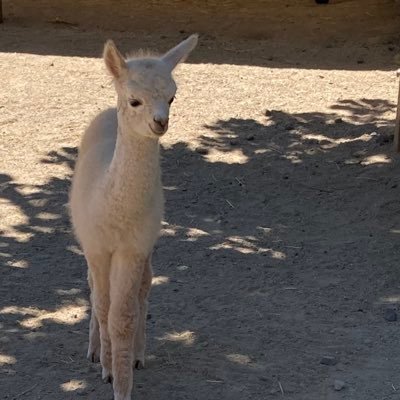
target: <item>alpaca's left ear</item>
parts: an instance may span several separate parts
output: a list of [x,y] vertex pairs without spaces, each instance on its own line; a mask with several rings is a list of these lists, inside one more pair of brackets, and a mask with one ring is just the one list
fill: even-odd
[[124,58],[119,51],[112,40],[108,40],[105,45],[103,55],[104,61],[108,70],[112,76],[116,79],[120,79],[127,69],[127,66]]
[[198,40],[198,35],[194,34],[167,52],[161,59],[169,68],[172,71],[176,67],[178,63],[183,62],[188,56],[192,50],[196,47]]

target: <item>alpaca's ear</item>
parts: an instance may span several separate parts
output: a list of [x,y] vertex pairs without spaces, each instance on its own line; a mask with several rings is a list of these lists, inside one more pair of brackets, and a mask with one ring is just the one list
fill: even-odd
[[198,35],[194,34],[170,50],[161,58],[163,62],[167,64],[171,71],[177,66],[177,64],[184,61],[197,44],[198,40]]
[[108,40],[105,45],[104,48],[103,56],[106,66],[108,70],[115,79],[119,79],[127,70],[127,66],[124,58],[119,51],[112,40]]

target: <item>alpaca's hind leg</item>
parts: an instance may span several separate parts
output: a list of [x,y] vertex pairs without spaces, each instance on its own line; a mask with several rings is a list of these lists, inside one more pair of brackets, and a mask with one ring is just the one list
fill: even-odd
[[110,273],[110,256],[102,257],[93,257],[88,260],[93,287],[92,292],[92,300],[94,305],[95,315],[99,324],[100,342],[100,359],[102,366],[102,378],[104,382],[112,382],[112,367],[111,344],[108,328],[108,317],[110,305],[110,287],[109,283]]
[[113,255],[112,262],[110,280],[110,294],[111,300],[109,318],[109,329],[112,345],[112,360],[114,400],[130,400],[133,383],[133,370],[132,368],[134,352],[134,338],[137,330],[140,310],[138,297],[145,263],[145,259],[122,252],[117,252]]
[[88,271],[88,281],[90,289],[91,311],[91,317],[89,327],[89,343],[87,355],[88,360],[96,363],[100,361],[100,352],[101,346],[100,337],[99,324],[96,316],[93,297],[93,280],[89,269]]
[[139,369],[144,368],[145,364],[145,357],[146,335],[146,326],[148,303],[148,297],[150,292],[152,281],[152,276],[151,257],[149,256],[145,263],[139,295],[139,305],[140,311],[137,331],[135,337],[134,352],[135,356],[135,360],[134,364],[135,368]]

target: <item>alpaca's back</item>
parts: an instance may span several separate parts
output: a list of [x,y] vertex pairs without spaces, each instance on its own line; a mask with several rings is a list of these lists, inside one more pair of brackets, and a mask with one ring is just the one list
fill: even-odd
[[91,206],[91,202],[95,197],[92,189],[97,185],[104,175],[110,164],[114,153],[117,135],[117,112],[115,108],[110,108],[100,113],[91,123],[86,130],[80,145],[77,163],[76,164],[70,199],[70,209],[73,224],[79,239],[79,225],[84,223],[85,219]]
[[77,168],[79,168],[79,162],[85,158],[88,151],[92,151],[96,154],[89,155],[89,157],[99,157],[99,163],[105,163],[110,162],[114,152],[117,134],[117,128],[118,124],[117,117],[117,110],[114,108],[110,108],[97,115],[87,128],[80,144]]

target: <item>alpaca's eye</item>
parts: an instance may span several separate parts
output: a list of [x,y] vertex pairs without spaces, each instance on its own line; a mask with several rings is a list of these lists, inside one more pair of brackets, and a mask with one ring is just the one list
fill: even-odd
[[169,100],[168,104],[171,105],[175,98],[175,96],[173,97]]
[[142,104],[139,100],[135,99],[133,99],[129,101],[129,102],[132,107],[137,107],[141,105]]

